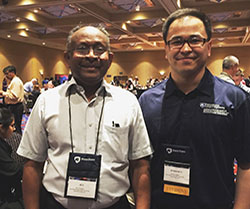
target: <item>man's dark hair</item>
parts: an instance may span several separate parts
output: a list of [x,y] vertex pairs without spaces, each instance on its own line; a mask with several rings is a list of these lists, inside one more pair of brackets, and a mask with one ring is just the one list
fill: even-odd
[[172,13],[167,19],[163,25],[162,31],[163,33],[163,37],[165,44],[167,44],[167,40],[166,40],[169,28],[172,22],[178,19],[182,18],[186,16],[191,16],[195,17],[199,19],[203,22],[208,38],[207,37],[208,42],[211,38],[212,34],[211,22],[207,15],[199,10],[198,9],[190,8],[183,8],[185,9],[180,9]]
[[0,124],[2,124],[2,127],[5,129],[7,129],[11,124],[14,119],[14,116],[9,109],[3,107],[1,108],[0,109]]
[[9,72],[14,72],[15,75],[16,73],[16,68],[15,67],[11,65],[12,66],[8,66],[3,69],[3,73],[5,74]]

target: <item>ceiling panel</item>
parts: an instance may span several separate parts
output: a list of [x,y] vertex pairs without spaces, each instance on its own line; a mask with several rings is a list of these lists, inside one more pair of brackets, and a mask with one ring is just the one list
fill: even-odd
[[2,38],[24,42],[62,50],[65,50],[65,43],[69,30],[81,22],[82,24],[101,25],[107,29],[111,36],[111,47],[113,51],[155,50],[164,50],[164,45],[161,32],[162,24],[169,14],[180,7],[183,8],[191,7],[200,9],[204,12],[211,18],[213,26],[213,47],[218,47],[241,46],[250,45],[249,35],[250,21],[250,0],[149,0],[59,0],[10,0],[4,5],[0,1],[0,37]]

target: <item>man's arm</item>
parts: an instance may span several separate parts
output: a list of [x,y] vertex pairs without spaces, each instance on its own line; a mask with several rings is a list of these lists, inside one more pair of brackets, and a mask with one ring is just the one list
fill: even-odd
[[43,161],[42,163],[31,160],[29,160],[24,164],[23,177],[23,181],[22,185],[23,189],[23,194],[25,209],[39,209],[39,198],[41,185],[42,177],[43,165],[44,165]]
[[237,176],[236,187],[235,202],[234,209],[249,209],[250,207],[250,163],[246,163],[248,164],[239,164]]
[[150,175],[149,168],[150,170],[149,162],[149,158],[142,158],[142,159],[130,161],[131,177],[132,185],[135,198],[135,204],[137,209],[149,209],[150,207]]

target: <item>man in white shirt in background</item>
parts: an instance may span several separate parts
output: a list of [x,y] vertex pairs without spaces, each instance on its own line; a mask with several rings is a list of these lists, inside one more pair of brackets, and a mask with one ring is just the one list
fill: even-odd
[[16,68],[13,66],[8,66],[3,69],[3,72],[7,80],[11,81],[10,82],[8,86],[7,91],[0,91],[0,97],[4,97],[4,102],[13,114],[14,114],[15,120],[16,131],[20,134],[22,134],[21,128],[21,124],[23,112],[23,111],[24,89],[22,80],[17,76],[16,75]]

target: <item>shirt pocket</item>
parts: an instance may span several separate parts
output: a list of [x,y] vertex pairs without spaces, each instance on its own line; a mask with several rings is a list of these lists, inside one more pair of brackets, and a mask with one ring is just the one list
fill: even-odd
[[113,127],[105,125],[104,124],[103,131],[101,142],[101,153],[105,161],[108,162],[116,163],[127,162],[128,160],[129,140],[128,141],[129,131],[129,127]]

